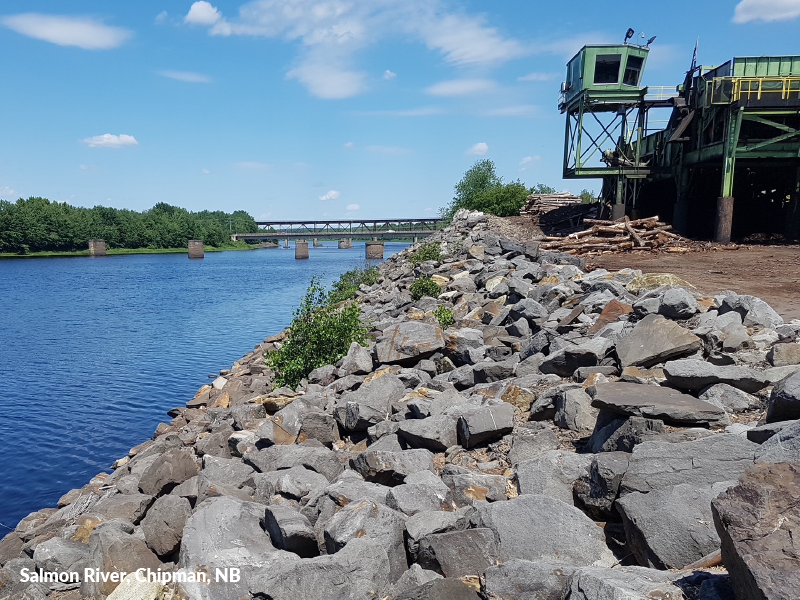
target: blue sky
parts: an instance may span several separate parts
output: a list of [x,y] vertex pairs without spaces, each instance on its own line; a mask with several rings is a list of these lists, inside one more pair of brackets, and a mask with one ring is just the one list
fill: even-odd
[[681,82],[698,36],[700,64],[719,64],[736,55],[799,54],[800,0],[760,0],[654,3],[619,1],[563,4],[512,0],[279,0],[195,2],[141,0],[136,2],[5,0],[0,8],[0,54],[3,58],[3,88],[0,107],[0,199],[38,195],[80,206],[102,205],[142,210],[162,201],[192,209],[245,209],[257,218],[382,218],[431,216],[451,199],[453,186],[477,159],[490,158],[505,179],[547,183],[559,189],[599,188],[598,182],[561,180],[564,119],[555,106],[567,59],[584,44],[620,42],[627,27],[656,38],[645,73],[645,84],[671,86]]

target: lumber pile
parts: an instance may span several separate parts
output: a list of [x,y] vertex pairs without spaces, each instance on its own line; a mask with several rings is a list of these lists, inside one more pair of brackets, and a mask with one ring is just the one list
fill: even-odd
[[528,196],[525,204],[520,211],[520,216],[530,216],[536,218],[553,210],[567,206],[572,206],[577,204],[581,204],[581,198],[574,195],[568,192],[562,192],[551,194],[533,194]]
[[636,250],[648,250],[663,249],[669,252],[685,252],[689,250],[690,241],[671,231],[672,226],[659,220],[658,216],[643,219],[631,220],[627,217],[615,221],[596,219],[584,219],[584,223],[591,226],[587,229],[564,236],[547,236],[540,247],[544,249],[552,249],[574,254],[583,255]]

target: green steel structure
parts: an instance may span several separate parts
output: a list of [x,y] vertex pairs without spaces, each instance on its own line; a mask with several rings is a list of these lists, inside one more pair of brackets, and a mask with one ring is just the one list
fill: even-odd
[[566,116],[563,174],[565,178],[603,178],[602,198],[612,205],[612,216],[658,214],[672,221],[679,232],[696,237],[711,237],[723,243],[751,233],[781,233],[793,240],[800,236],[800,56],[739,57],[713,68],[692,65],[682,84],[675,87],[645,87],[640,84],[650,48],[631,44],[586,46],[568,62],[566,80],[562,85],[559,108]]

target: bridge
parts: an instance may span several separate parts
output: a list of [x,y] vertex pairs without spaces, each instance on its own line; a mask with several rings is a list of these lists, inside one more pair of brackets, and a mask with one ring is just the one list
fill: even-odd
[[236,233],[231,235],[231,240],[254,240],[289,239],[303,240],[310,239],[370,239],[413,238],[426,237],[438,231],[444,225],[441,218],[406,218],[402,219],[315,220],[287,220],[257,221],[260,231],[256,233]]

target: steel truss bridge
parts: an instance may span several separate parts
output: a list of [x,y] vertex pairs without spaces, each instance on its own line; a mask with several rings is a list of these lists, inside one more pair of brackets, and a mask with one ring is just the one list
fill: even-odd
[[444,225],[441,218],[423,218],[419,219],[407,218],[405,219],[369,219],[347,220],[291,220],[257,221],[260,231],[256,233],[236,233],[231,235],[231,240],[308,239],[364,239],[413,238],[426,237],[438,231]]

